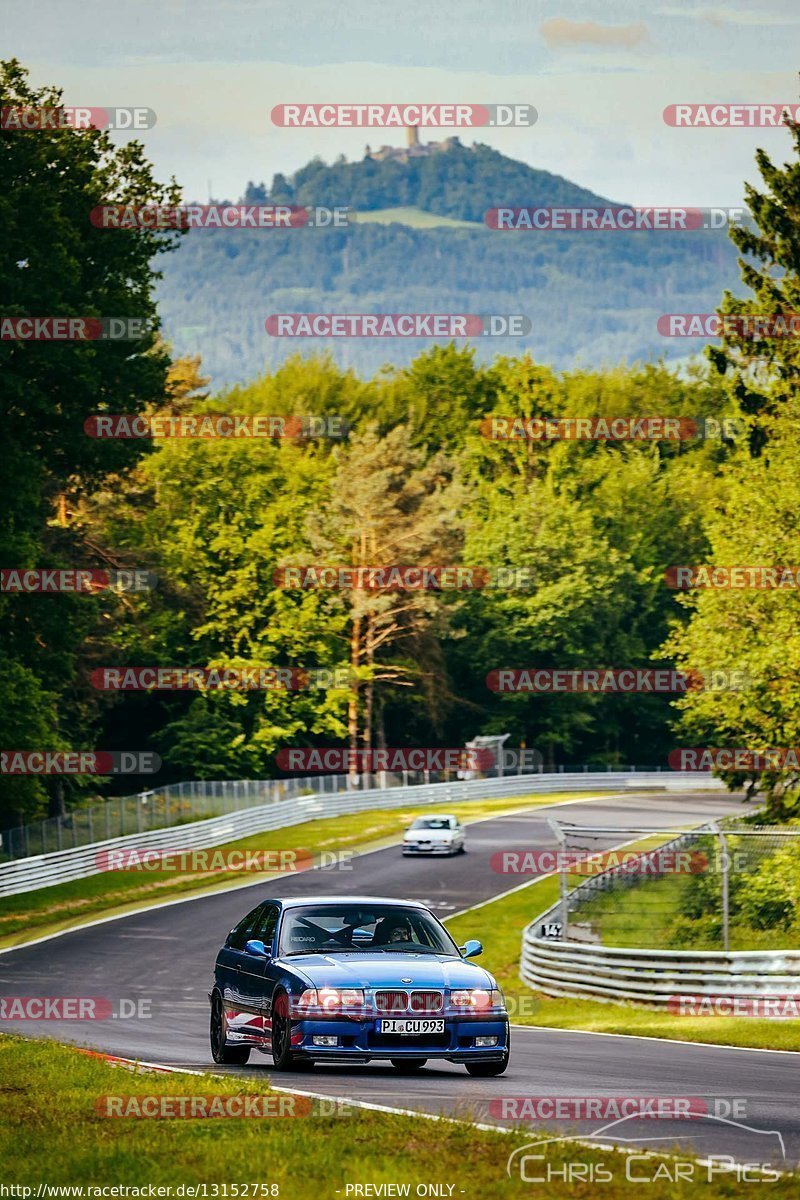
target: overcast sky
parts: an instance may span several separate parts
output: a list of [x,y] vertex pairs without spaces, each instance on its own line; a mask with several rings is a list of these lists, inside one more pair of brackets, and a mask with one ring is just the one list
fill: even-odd
[[[135,0],[1,0],[3,57],[17,57],[31,68],[33,83],[62,85],[67,105],[145,105],[159,114],[155,128],[140,135],[161,179],[175,174],[188,199],[224,198],[238,198],[248,179],[269,180],[276,171],[291,172],[312,158],[361,158],[365,143],[402,142],[400,131],[281,129],[270,124],[271,107],[281,102],[527,102],[537,108],[540,120],[530,129],[463,131],[462,141],[484,140],[509,156],[562,175],[604,196],[639,204],[736,205],[741,200],[743,179],[757,180],[752,157],[759,145],[780,161],[789,156],[789,136],[783,129],[671,129],[662,120],[664,106],[678,102],[796,102],[799,96],[800,7],[792,0],[727,0],[716,7],[673,0],[647,5],[626,1],[568,3],[537,0],[345,0],[301,0],[293,5],[267,0]],[[423,141],[450,135],[447,131],[423,133]]]

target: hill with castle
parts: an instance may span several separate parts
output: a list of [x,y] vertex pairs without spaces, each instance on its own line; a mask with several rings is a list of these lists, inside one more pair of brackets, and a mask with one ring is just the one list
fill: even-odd
[[367,145],[363,159],[349,163],[342,155],[330,166],[316,158],[292,176],[275,175],[271,185],[248,183],[244,199],[252,203],[288,203],[302,205],[351,205],[357,213],[413,206],[434,215],[482,224],[485,210],[500,205],[588,205],[611,202],[563,178],[508,158],[488,146],[477,143],[465,147],[457,135],[438,142],[421,143],[416,127],[407,129],[405,146],[385,145],[374,151]]
[[669,312],[714,312],[723,289],[739,284],[736,253],[724,231],[664,232],[498,232],[483,224],[484,212],[494,207],[607,205],[613,203],[562,177],[509,158],[483,144],[463,145],[458,137],[422,144],[412,130],[401,147],[368,148],[358,162],[313,160],[292,175],[276,174],[269,185],[249,183],[242,198],[249,203],[346,206],[355,211],[349,228],[278,230],[191,230],[176,252],[160,260],[159,302],[164,332],[177,353],[199,353],[215,387],[243,382],[294,353],[329,352],[342,363],[370,375],[387,363],[406,364],[431,342],[405,339],[296,339],[268,337],[264,324],[267,315],[284,312],[525,314],[533,323],[525,337],[483,338],[473,342],[480,358],[525,352],[557,368],[684,357],[703,344],[698,340],[664,338],[657,330],[658,317]]

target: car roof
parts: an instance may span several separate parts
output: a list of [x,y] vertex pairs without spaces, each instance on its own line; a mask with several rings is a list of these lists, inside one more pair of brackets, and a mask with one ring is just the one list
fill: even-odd
[[284,908],[313,904],[315,905],[326,904],[337,905],[354,903],[363,904],[375,904],[407,907],[426,908],[420,901],[387,897],[351,895],[338,896],[334,895],[308,895],[306,896],[279,898],[281,897],[268,897],[264,902],[278,903]]

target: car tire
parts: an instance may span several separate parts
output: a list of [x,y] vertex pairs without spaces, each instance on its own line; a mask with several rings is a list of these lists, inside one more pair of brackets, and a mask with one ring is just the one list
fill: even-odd
[[212,998],[210,1026],[210,1036],[211,1050],[213,1061],[218,1064],[237,1065],[245,1065],[248,1061],[252,1050],[247,1046],[232,1046],[226,1045],[226,1021],[221,997],[216,992]]
[[502,1075],[506,1071],[509,1061],[509,1054],[507,1050],[502,1060],[498,1061],[489,1061],[469,1063],[466,1064],[467,1073],[475,1077],[490,1077]]
[[462,843],[458,851],[459,854],[465,854],[466,852],[466,847],[464,843]]
[[271,1024],[272,1032],[272,1053],[273,1063],[276,1070],[290,1070],[295,1068],[300,1060],[292,1053],[291,1044],[291,1020],[289,1014],[289,1000],[286,992],[280,990],[273,999]]
[[392,1066],[401,1073],[410,1073],[415,1072],[425,1066],[428,1060],[425,1058],[412,1058],[410,1059],[391,1059]]

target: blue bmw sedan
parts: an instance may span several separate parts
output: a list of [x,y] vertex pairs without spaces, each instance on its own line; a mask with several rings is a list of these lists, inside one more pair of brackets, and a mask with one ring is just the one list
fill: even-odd
[[462,1063],[473,1076],[494,1076],[505,1072],[509,1058],[509,1022],[502,993],[490,973],[468,960],[483,952],[478,940],[458,948],[444,927],[422,903],[379,898],[304,898],[264,900],[231,931],[217,957],[211,1000],[210,1044],[216,1063],[247,1063],[252,1049],[271,1052],[275,1068],[286,1071],[316,1062],[361,1063],[376,1059],[389,1060],[399,1071],[418,1071],[430,1058]]

